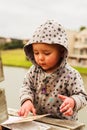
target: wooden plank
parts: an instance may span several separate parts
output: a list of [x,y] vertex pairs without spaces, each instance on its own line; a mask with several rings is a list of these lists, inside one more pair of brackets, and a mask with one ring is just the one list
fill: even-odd
[[66,128],[70,130],[77,130],[79,127],[79,130],[83,128],[85,125],[84,123],[81,123],[77,121],[66,120],[54,119],[56,118],[43,117],[43,118],[36,120],[38,121],[49,124],[55,126],[63,128]]

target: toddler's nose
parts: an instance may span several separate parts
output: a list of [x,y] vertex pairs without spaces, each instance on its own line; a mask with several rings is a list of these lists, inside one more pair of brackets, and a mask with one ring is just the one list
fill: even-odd
[[39,54],[39,60],[42,60],[40,61],[44,60],[44,56],[41,54]]

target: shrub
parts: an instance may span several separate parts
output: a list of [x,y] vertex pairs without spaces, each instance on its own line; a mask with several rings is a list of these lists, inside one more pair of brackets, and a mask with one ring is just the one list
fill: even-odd
[[0,44],[0,49],[4,50],[13,49],[19,48],[23,48],[24,45],[22,40],[20,40],[12,39],[11,42],[7,42],[3,44]]

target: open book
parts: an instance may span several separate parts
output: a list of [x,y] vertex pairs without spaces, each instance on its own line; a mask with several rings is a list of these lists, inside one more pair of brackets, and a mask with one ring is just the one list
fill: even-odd
[[16,110],[12,109],[8,109],[9,116],[8,120],[7,120],[1,124],[3,127],[6,127],[13,130],[22,130],[20,129],[24,130],[28,130],[26,129],[33,130],[31,129],[36,130],[46,130],[50,129],[50,126],[46,124],[35,121],[33,121],[48,115],[49,114],[46,114],[33,116],[31,113],[28,117],[24,118],[26,117],[19,117]]

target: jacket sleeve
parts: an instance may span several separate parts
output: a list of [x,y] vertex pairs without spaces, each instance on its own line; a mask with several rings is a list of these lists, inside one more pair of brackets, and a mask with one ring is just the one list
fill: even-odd
[[19,94],[21,105],[28,99],[32,101],[33,103],[34,98],[34,94],[35,90],[34,86],[33,82],[34,84],[34,76],[33,78],[34,73],[32,72],[34,72],[34,68],[36,67],[32,66],[28,71],[25,76],[23,82],[22,87],[20,89],[20,93]]
[[87,105],[87,94],[85,90],[83,81],[81,76],[77,70],[74,74],[74,75],[72,83],[73,84],[72,89],[72,97],[75,101],[75,111],[77,111],[81,109],[82,108]]

